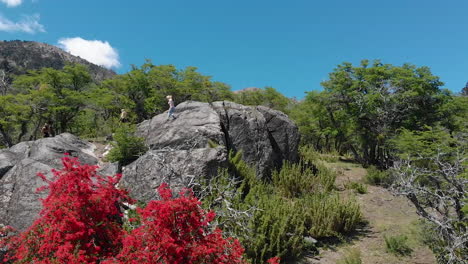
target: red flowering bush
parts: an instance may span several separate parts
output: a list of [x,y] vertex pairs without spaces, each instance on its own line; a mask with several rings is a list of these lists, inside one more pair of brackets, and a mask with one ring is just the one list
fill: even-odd
[[162,200],[149,202],[145,209],[138,209],[141,219],[141,226],[126,234],[123,240],[123,248],[114,262],[110,261],[105,263],[169,263],[173,264],[180,263],[188,264],[195,263],[245,263],[242,259],[243,248],[237,240],[230,238],[224,240],[220,229],[211,230],[208,224],[215,218],[214,212],[207,212],[202,209],[199,200],[189,191],[182,191],[178,198],[174,198],[166,183],[157,188]]
[[49,196],[42,201],[43,208],[40,214],[40,218],[35,221],[29,229],[15,237],[10,237],[7,245],[9,249],[7,260],[25,263],[95,263],[102,258],[115,256],[121,247],[121,214],[118,207],[119,200],[129,199],[124,191],[115,188],[115,184],[119,181],[120,175],[105,178],[95,174],[97,166],[80,165],[76,158],[64,157],[62,160],[64,168],[60,171],[53,170],[54,179],[49,182],[43,174],[38,175],[48,183]]
[[[145,263],[187,264],[194,263],[246,263],[242,257],[244,250],[238,241],[232,238],[223,239],[221,230],[212,228],[208,225],[215,217],[214,212],[206,212],[201,208],[199,200],[189,191],[181,192],[178,198],[173,197],[172,192],[165,183],[158,188],[162,200],[149,202],[145,209],[137,209],[137,214],[140,222],[138,227],[129,231],[124,231],[122,215],[118,206],[122,201],[132,202],[125,191],[120,190],[115,187],[121,176],[103,177],[96,174],[96,166],[82,165],[74,158],[66,157],[62,159],[64,168],[60,171],[52,170],[54,177],[50,182],[42,173],[38,175],[49,184],[45,187],[50,191],[48,197],[42,200],[43,208],[39,217],[27,231],[11,237],[11,227],[0,228],[0,250],[7,249],[8,251],[3,261],[9,263],[65,263],[69,264],[96,263],[108,264]],[[279,258],[271,258],[267,263],[274,264],[279,263]]]

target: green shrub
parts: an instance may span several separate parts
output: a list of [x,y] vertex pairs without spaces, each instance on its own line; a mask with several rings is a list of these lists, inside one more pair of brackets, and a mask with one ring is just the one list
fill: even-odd
[[412,250],[407,244],[407,240],[408,240],[407,236],[401,235],[397,235],[393,236],[389,236],[391,237],[384,236],[384,238],[386,246],[387,251],[393,254],[397,255],[406,256],[411,255],[412,251]]
[[217,214],[216,223],[226,234],[238,238],[246,249],[246,257],[252,263],[263,263],[271,257],[278,256],[284,259],[297,259],[308,246],[304,239],[304,212],[294,208],[294,201],[284,198],[278,194],[272,184],[262,181],[256,177],[255,170],[250,167],[241,159],[242,153],[230,153],[229,155],[229,171],[221,170],[217,177],[207,180],[203,180],[201,184],[200,193],[204,207],[214,210]]
[[115,131],[114,138],[115,142],[112,143],[113,147],[109,153],[106,157],[107,160],[113,162],[119,162],[123,166],[127,165],[135,160],[147,151],[147,148],[144,143],[144,139],[139,137],[134,136],[135,128],[133,125],[126,125],[124,124]]
[[317,161],[315,165],[316,171],[317,182],[319,182],[322,188],[323,193],[324,192],[329,192],[335,189],[335,185],[336,176],[337,176],[335,171],[326,167],[324,163],[319,161]]
[[320,160],[325,161],[330,163],[334,163],[339,161],[340,155],[337,151],[321,152],[317,151],[314,147],[309,145],[305,145],[305,146],[300,147],[299,151],[300,155],[303,160],[308,161],[312,163],[315,163],[315,161]]
[[365,178],[366,183],[373,185],[378,185],[387,186],[391,184],[391,178],[389,173],[385,171],[378,170],[375,166],[371,166],[367,168],[367,174]]
[[337,262],[337,264],[362,264],[361,255],[361,253],[359,249],[353,248],[354,249],[349,249],[344,257]]
[[275,171],[272,176],[273,181],[273,185],[277,188],[277,190],[282,196],[290,198],[295,197],[299,197],[303,195],[303,193],[311,192],[314,186],[314,180],[315,176],[310,168],[303,168],[302,164],[292,164],[289,162],[284,162],[282,167],[279,172]]
[[302,210],[306,213],[305,222],[306,228],[309,235],[315,238],[331,237],[354,230],[358,224],[362,222],[362,216],[359,204],[354,199],[346,201],[341,200],[338,194],[310,194],[297,203],[302,205]]
[[349,182],[345,184],[345,188],[348,189],[352,189],[356,192],[360,194],[363,194],[367,193],[367,186],[361,183],[355,182]]
[[272,177],[274,186],[275,186],[279,194],[287,198],[300,197],[308,193],[327,192],[333,189],[336,175],[330,170],[322,166],[315,175],[312,168],[304,166],[303,162],[293,164],[289,162],[285,162],[279,172],[274,172]]
[[310,145],[300,146],[299,151],[300,159],[304,161],[307,164],[313,164],[317,161],[320,160],[320,154]]
[[209,139],[208,138],[207,144],[209,148],[216,148],[221,145],[218,144],[218,143],[213,140]]
[[309,236],[316,238],[335,236],[353,230],[361,220],[361,213],[358,205],[354,200],[348,201],[342,201],[338,195],[332,193],[336,174],[317,161],[318,166],[307,166],[302,162],[298,164],[285,163],[281,170],[273,174],[272,181],[263,181],[256,177],[255,170],[248,166],[242,159],[242,153],[231,153],[229,155],[229,164],[228,171],[222,170],[217,177],[204,181],[200,189],[205,192],[202,199],[203,207],[213,209],[217,214],[216,222],[223,232],[239,239],[246,249],[246,257],[252,263],[263,263],[272,256],[279,256],[283,260],[294,260],[298,258],[308,249],[313,249],[314,245],[303,238]]
[[264,263],[269,257],[279,256],[282,260],[299,258],[300,256],[308,246],[304,240],[305,226],[304,227],[305,216],[303,212],[297,209],[293,201],[288,200],[273,194],[264,193],[255,196],[259,210],[255,212],[249,224],[249,228],[252,232],[251,237],[240,242],[246,247],[246,254],[252,263]]
[[339,153],[335,151],[331,151],[333,152],[320,153],[319,155],[320,159],[327,162],[332,163],[338,162],[340,157]]

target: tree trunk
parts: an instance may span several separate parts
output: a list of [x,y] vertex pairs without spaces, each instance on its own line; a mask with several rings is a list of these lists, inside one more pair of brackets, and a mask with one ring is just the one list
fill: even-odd
[[0,123],[0,134],[2,135],[3,139],[3,140],[5,143],[7,147],[12,147],[13,145],[13,143],[10,137],[5,131],[2,125]]
[[352,144],[348,144],[349,148],[352,152],[354,156],[356,161],[360,163],[363,163],[363,160]]

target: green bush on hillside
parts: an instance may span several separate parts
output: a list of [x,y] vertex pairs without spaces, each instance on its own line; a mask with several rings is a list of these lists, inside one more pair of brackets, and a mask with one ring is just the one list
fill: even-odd
[[313,168],[306,166],[301,162],[294,164],[285,161],[280,171],[275,171],[272,176],[273,184],[276,188],[278,193],[283,196],[288,198],[299,197],[309,193],[328,192],[333,189],[336,175],[328,169],[321,165],[321,164],[314,169],[319,172],[313,173]]
[[201,188],[203,205],[217,212],[217,222],[224,232],[239,239],[246,249],[246,256],[253,263],[261,263],[273,256],[278,256],[285,260],[292,260],[300,258],[305,251],[314,249],[314,245],[304,240],[306,236],[318,238],[335,236],[353,230],[361,220],[361,213],[358,205],[354,200],[344,201],[336,194],[332,193],[336,174],[322,165],[316,166],[306,166],[304,162],[293,164],[286,162],[280,171],[273,173],[272,181],[265,181],[257,178],[254,170],[242,160],[242,153],[229,153],[229,170],[220,172],[218,176],[202,184]]
[[388,186],[391,184],[391,175],[386,171],[382,171],[378,169],[374,166],[371,166],[367,168],[367,175],[366,173],[365,179],[366,183],[373,185],[377,185]]
[[304,223],[306,215],[294,204],[296,202],[284,198],[274,194],[263,193],[263,194],[254,195],[257,201],[256,205],[259,209],[254,214],[249,224],[249,228],[252,232],[251,237],[241,242],[245,246],[247,255],[252,261],[252,263],[262,263],[270,257],[279,256],[283,259],[296,259],[300,257],[307,248],[311,246],[306,243],[304,239],[306,232]]
[[393,254],[397,255],[406,256],[411,255],[412,251],[412,250],[407,244],[408,237],[403,235],[397,235],[393,236],[388,236],[390,237],[384,236],[384,238],[385,242],[387,251]]
[[112,143],[113,147],[105,158],[109,161],[114,162],[119,162],[123,166],[127,165],[135,160],[147,151],[147,148],[144,143],[144,139],[139,137],[134,136],[135,129],[136,128],[132,125],[121,124],[123,125],[117,129],[114,135],[115,142]]
[[355,229],[358,224],[362,221],[362,216],[359,204],[354,200],[343,201],[338,194],[331,194],[324,193],[320,194],[311,194],[304,197],[300,202],[302,206],[301,210],[306,214],[305,223],[308,234],[309,235],[315,238],[320,238],[337,236],[341,233],[346,233]]
[[363,194],[367,193],[367,186],[361,183],[357,182],[349,182],[345,184],[345,188],[347,189],[351,189],[355,191],[355,192],[359,194]]

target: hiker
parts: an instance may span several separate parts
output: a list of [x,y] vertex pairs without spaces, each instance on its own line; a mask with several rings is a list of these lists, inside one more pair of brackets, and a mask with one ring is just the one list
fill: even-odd
[[50,126],[48,122],[47,121],[41,129],[41,133],[42,132],[44,138],[46,138],[51,136]]
[[53,121],[50,121],[48,122],[49,126],[49,134],[51,137],[55,137],[55,131],[53,127]]
[[177,119],[176,118],[173,114],[175,110],[174,102],[171,95],[167,95],[166,98],[168,100],[169,110],[167,119],[168,121],[171,116],[173,119]]
[[128,117],[128,114],[125,109],[121,109],[120,119],[120,123],[121,122],[123,123],[128,122],[127,115]]

